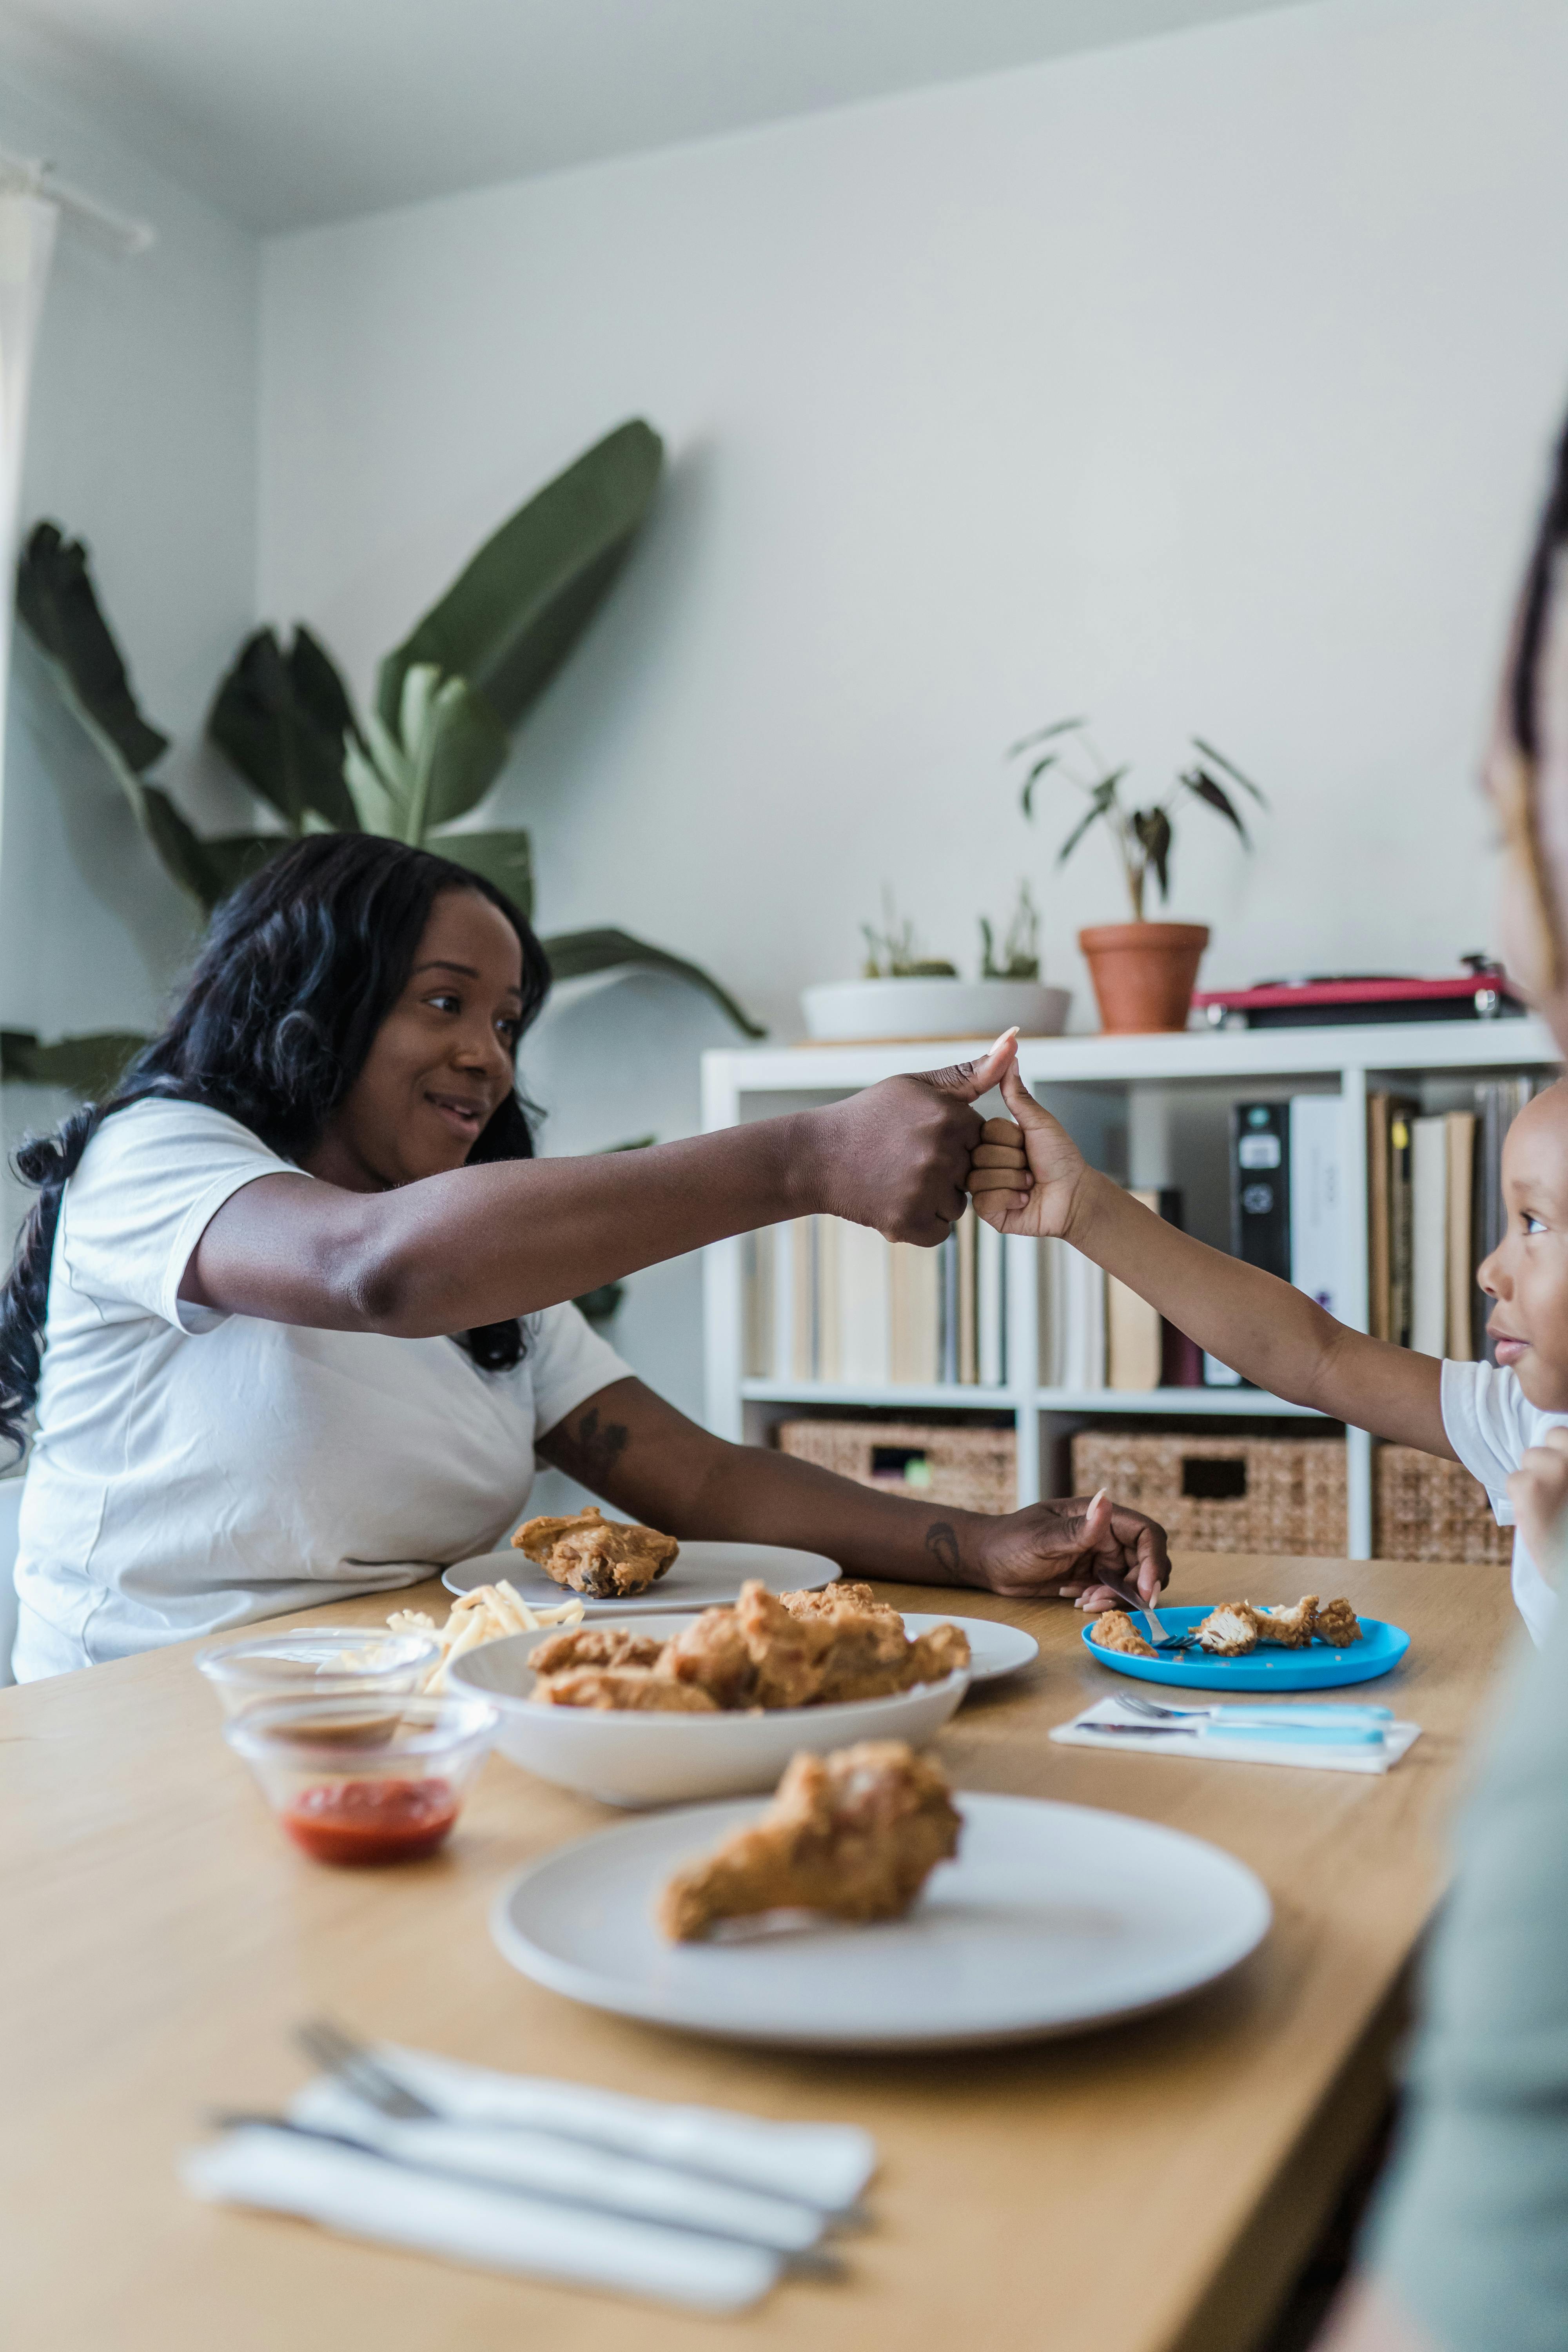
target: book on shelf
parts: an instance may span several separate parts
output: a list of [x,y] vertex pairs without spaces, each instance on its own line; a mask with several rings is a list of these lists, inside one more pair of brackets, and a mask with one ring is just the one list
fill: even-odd
[[[1076,1391],[1143,1392],[1167,1385],[1197,1386],[1198,1351],[1137,1292],[1111,1276],[1058,1237],[1041,1244],[1039,1342],[1042,1384]],[[1172,1223],[1181,1223],[1180,1195],[1172,1190],[1134,1189],[1134,1198]],[[1166,1379],[1168,1369],[1181,1377]]]
[[1369,1095],[1367,1110],[1368,1324],[1372,1335],[1435,1357],[1468,1361],[1489,1353],[1484,1327],[1491,1302],[1476,1283],[1476,1271],[1501,1238],[1508,1223],[1500,1171],[1506,1132],[1541,1081],[1527,1074],[1475,1084],[1472,1107],[1425,1112],[1414,1097],[1379,1089]]
[[871,1229],[829,1217],[802,1218],[743,1238],[744,1376],[806,1386],[828,1383],[872,1391],[913,1385],[1005,1386],[1005,1310],[1003,1239],[969,1208],[942,1244],[932,1250],[889,1243]]

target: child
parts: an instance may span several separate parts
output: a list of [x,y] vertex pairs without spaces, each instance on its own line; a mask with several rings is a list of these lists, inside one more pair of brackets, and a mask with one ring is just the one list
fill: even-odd
[[1004,1234],[1062,1237],[1150,1302],[1185,1335],[1260,1387],[1394,1441],[1462,1463],[1486,1487],[1500,1525],[1521,1517],[1513,1549],[1512,1593],[1534,1641],[1543,1641],[1556,1598],[1532,1556],[1568,1487],[1563,1440],[1542,1441],[1568,1424],[1568,1084],[1560,1082],[1532,1100],[1509,1129],[1500,1166],[1509,1229],[1477,1276],[1496,1304],[1489,1320],[1498,1365],[1438,1360],[1348,1329],[1290,1285],[1182,1234],[1088,1165],[1064,1129],[1026,1091],[1014,1062],[1001,1083],[1004,1098],[1016,1118],[987,1121],[971,1179],[977,1212]]

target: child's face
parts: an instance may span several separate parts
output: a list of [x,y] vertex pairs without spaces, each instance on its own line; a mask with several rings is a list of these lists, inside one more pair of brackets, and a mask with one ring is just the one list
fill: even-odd
[[1533,1099],[1510,1127],[1503,1149],[1500,1177],[1510,1221],[1505,1237],[1478,1270],[1479,1286],[1497,1301],[1488,1321],[1500,1364],[1515,1369],[1526,1398],[1542,1410],[1568,1411],[1568,1084],[1559,1083]]

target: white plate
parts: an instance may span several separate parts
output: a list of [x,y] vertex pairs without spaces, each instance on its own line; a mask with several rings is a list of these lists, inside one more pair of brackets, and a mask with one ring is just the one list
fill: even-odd
[[701,1806],[614,1828],[576,1843],[528,1867],[501,1890],[491,1911],[491,1932],[505,1958],[533,1980],[592,2006],[707,2035],[804,2047],[891,2049],[998,2042],[1067,2033],[1165,2005],[1226,1974],[1260,1943],[1271,1921],[1269,1896],[1253,1872],[1216,1848],[1182,1833],[1116,1813],[1016,1797],[965,1794],[959,1801],[964,1824],[958,1859],[940,1866],[904,1920],[865,1927],[825,1923],[733,1942],[670,1946],[654,1926],[654,1903],[668,1876],[763,1811],[756,1801]]
[[[791,1548],[738,1542],[695,1540],[684,1543],[666,1576],[641,1595],[598,1600],[583,1595],[586,1615],[592,1619],[700,1609],[738,1601],[744,1581],[760,1579],[772,1592],[821,1589],[840,1578],[840,1568],[827,1558]],[[447,1591],[459,1595],[479,1585],[508,1579],[525,1601],[535,1607],[555,1606],[570,1596],[520,1550],[510,1547],[447,1569],[441,1580]]]
[[[969,1685],[963,1672],[892,1696],[842,1704],[752,1713],[660,1714],[545,1706],[532,1703],[530,1653],[557,1629],[496,1639],[464,1654],[451,1668],[452,1683],[491,1701],[502,1717],[493,1745],[512,1760],[542,1778],[618,1806],[641,1807],[773,1790],[792,1756],[802,1749],[823,1754],[864,1738],[901,1738],[918,1747],[929,1741],[961,1705]],[[626,1621],[629,1628],[668,1638],[697,1622],[694,1616]]]
[[1003,1622],[956,1616],[904,1612],[903,1623],[912,1639],[943,1623],[952,1624],[963,1633],[969,1641],[971,1654],[969,1676],[971,1685],[1004,1677],[1031,1664],[1038,1654],[1038,1643],[1023,1630]]

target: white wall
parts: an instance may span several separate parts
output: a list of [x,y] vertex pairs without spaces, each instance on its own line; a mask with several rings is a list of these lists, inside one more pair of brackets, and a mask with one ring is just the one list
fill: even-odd
[[[62,227],[43,318],[32,396],[22,508],[25,528],[47,515],[89,541],[100,588],[147,712],[177,743],[159,775],[209,827],[247,824],[247,799],[200,751],[200,728],[214,685],[251,620],[255,583],[257,245],[84,120],[34,90],[0,81],[0,145],[14,154],[50,157],[65,178],[156,228],[158,242],[145,257],[121,261]],[[148,1026],[195,934],[191,910],[140,835],[129,807],[55,696],[20,631],[7,739],[4,841],[0,847],[0,1017],[44,1034]],[[7,1126],[25,1115],[8,1101]]]
[[[674,462],[663,504],[605,619],[526,732],[505,788],[505,814],[535,828],[544,928],[619,921],[709,962],[785,1034],[803,982],[849,972],[886,880],[934,950],[972,961],[977,912],[1003,913],[1026,871],[1047,909],[1047,966],[1087,1000],[1073,931],[1122,911],[1107,847],[1090,842],[1062,876],[1051,865],[1065,810],[1026,827],[999,754],[1028,725],[1080,709],[1151,792],[1201,730],[1266,782],[1277,805],[1254,863],[1201,811],[1180,835],[1173,912],[1215,924],[1212,982],[1301,968],[1444,969],[1488,931],[1473,772],[1505,610],[1552,425],[1568,391],[1568,211],[1561,149],[1568,95],[1568,16],[1553,0],[1322,0],[1321,4],[286,238],[263,264],[259,599],[267,614],[308,617],[368,687],[374,661],[516,499],[619,417],[640,411],[666,431]],[[695,1046],[718,1034],[706,1013],[650,984],[639,1001],[636,1119],[606,1055],[631,1052],[614,999],[598,998],[533,1065],[536,1089],[572,1108],[554,1139],[606,1143],[645,1121],[677,1133],[695,1117]],[[668,1276],[637,1360],[688,1402],[695,1276]]]

